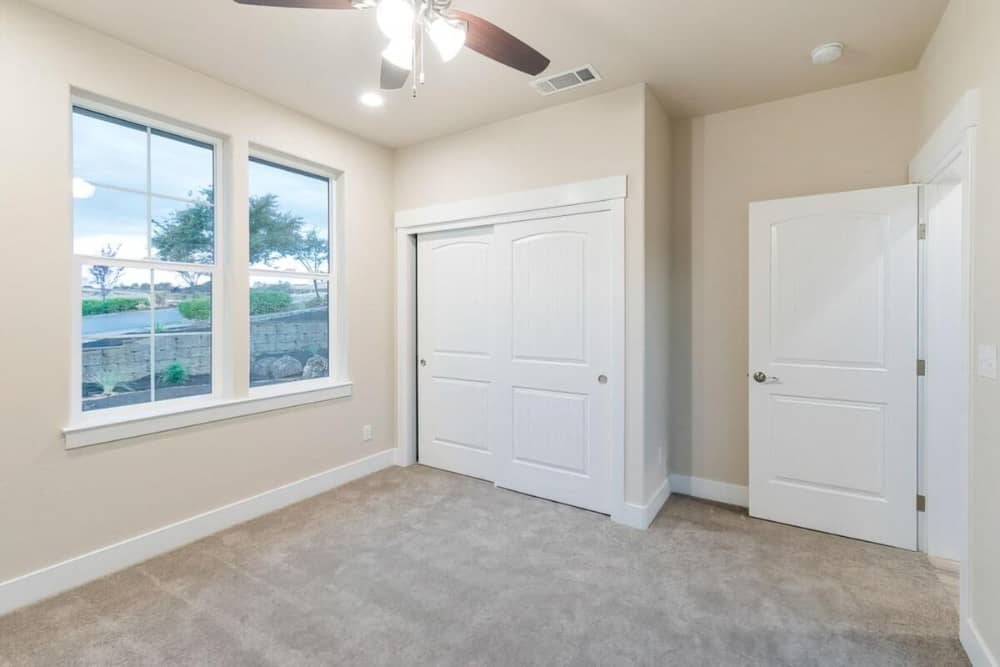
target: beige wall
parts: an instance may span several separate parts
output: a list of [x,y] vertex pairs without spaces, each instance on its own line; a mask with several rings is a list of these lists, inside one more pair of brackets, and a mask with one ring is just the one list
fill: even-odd
[[[0,126],[4,132],[0,175],[0,219],[5,235],[0,248],[4,311],[2,327],[4,381],[0,405],[0,581],[171,523],[391,447],[394,443],[392,311],[392,156],[390,152],[22,3],[0,0]],[[71,290],[70,124],[70,85],[192,124],[226,137],[225,155],[235,167],[229,181],[234,246],[241,249],[239,220],[247,219],[245,164],[248,141],[344,170],[347,174],[347,273],[354,398],[71,452],[65,451],[61,432],[69,416],[70,326],[75,303]],[[362,424],[373,424],[376,442],[361,446]],[[248,307],[234,303],[236,316],[246,318]]]
[[[920,64],[918,71],[921,93],[921,141],[929,136],[967,89],[980,88],[982,93],[982,122],[978,135],[975,190],[973,308],[975,344],[1000,344],[1000,267],[996,255],[1000,247],[1000,143],[1000,3],[995,0],[952,0]],[[970,451],[970,563],[971,620],[995,659],[1000,659],[1000,536],[998,514],[1000,503],[1000,386],[997,381],[976,377],[973,384],[972,441]]]
[[643,391],[645,360],[644,338],[645,324],[644,160],[645,87],[639,85],[537,112],[399,150],[396,156],[396,208],[405,209],[623,174],[628,175],[628,197],[626,201],[627,339],[626,492],[628,502],[645,503],[645,433]]
[[673,123],[673,202],[672,301],[671,472],[744,486],[748,484],[747,344],[748,206],[751,201],[906,183],[907,164],[916,152],[917,116],[917,76],[910,73],[756,106]]
[[670,271],[671,212],[670,207],[671,177],[671,152],[670,121],[662,106],[647,88],[645,108],[645,329],[645,405],[644,498],[648,499],[657,491],[667,477],[669,445],[669,409]]

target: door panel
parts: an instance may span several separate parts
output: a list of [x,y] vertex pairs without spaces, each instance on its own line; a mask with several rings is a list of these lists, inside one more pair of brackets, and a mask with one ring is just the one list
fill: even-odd
[[[771,279],[772,305],[771,331],[774,359],[783,362],[812,362],[833,366],[862,367],[884,367],[885,306],[886,281],[885,262],[889,241],[889,217],[860,215],[844,216],[821,215],[794,218],[772,225]],[[837,331],[839,336],[831,336],[830,331]]]
[[611,357],[611,214],[605,212],[502,225],[496,227],[497,299],[497,378],[499,407],[496,422],[497,485],[601,512],[610,511],[610,382],[621,382],[624,378],[611,378],[602,384],[598,377],[609,373]]
[[525,389],[514,387],[513,392],[513,459],[516,463],[537,466],[559,472],[587,475],[589,471],[588,442],[587,396]]
[[[750,214],[750,503],[753,516],[911,549],[916,548],[917,338],[917,187],[909,186],[751,204]],[[751,377],[760,372],[763,383]]]
[[419,436],[419,461],[424,464],[492,481],[494,470],[490,425],[491,411],[496,410],[493,360],[494,322],[492,303],[493,259],[493,233],[491,228],[421,235],[418,239],[418,353],[422,365],[418,368]]
[[585,363],[586,330],[584,324],[586,235],[574,232],[549,232],[530,235],[512,242],[512,290],[513,357],[521,362],[530,360],[573,363]]

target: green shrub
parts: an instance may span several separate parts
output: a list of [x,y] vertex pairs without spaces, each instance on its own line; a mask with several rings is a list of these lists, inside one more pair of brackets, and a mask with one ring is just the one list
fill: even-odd
[[161,371],[159,377],[159,384],[162,386],[173,386],[185,383],[188,379],[188,373],[185,367],[178,362],[174,362]]
[[82,312],[83,316],[106,314],[133,311],[150,305],[148,299],[142,298],[109,298],[105,300],[95,299],[87,299],[82,301]]
[[261,315],[285,312],[291,308],[292,304],[292,300],[289,294],[282,292],[267,290],[251,290],[250,297],[250,315]]
[[189,300],[183,301],[178,304],[178,309],[181,315],[188,320],[207,321],[211,319],[211,300],[208,298],[197,298]]

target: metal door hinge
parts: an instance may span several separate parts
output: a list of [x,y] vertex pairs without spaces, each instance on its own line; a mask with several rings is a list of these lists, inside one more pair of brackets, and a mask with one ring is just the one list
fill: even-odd
[[922,377],[926,376],[926,361],[922,359],[917,359],[917,373],[918,377]]
[[918,240],[926,240],[927,238],[928,227],[926,223],[918,224]]
[[926,512],[926,497],[923,495],[917,495],[916,500],[916,507],[918,512]]

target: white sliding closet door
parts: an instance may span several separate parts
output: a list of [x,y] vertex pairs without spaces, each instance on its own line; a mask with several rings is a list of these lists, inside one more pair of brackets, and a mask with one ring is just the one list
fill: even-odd
[[601,512],[610,512],[611,386],[624,378],[609,377],[612,353],[611,213],[599,212],[499,225],[495,228],[497,307],[494,320],[497,338],[495,358],[497,394],[494,428],[497,486]]
[[495,467],[491,444],[491,412],[497,408],[490,395],[495,392],[494,377],[495,320],[493,306],[493,232],[492,227],[421,235],[418,239],[418,361],[419,459],[423,464],[491,481],[495,480]]

